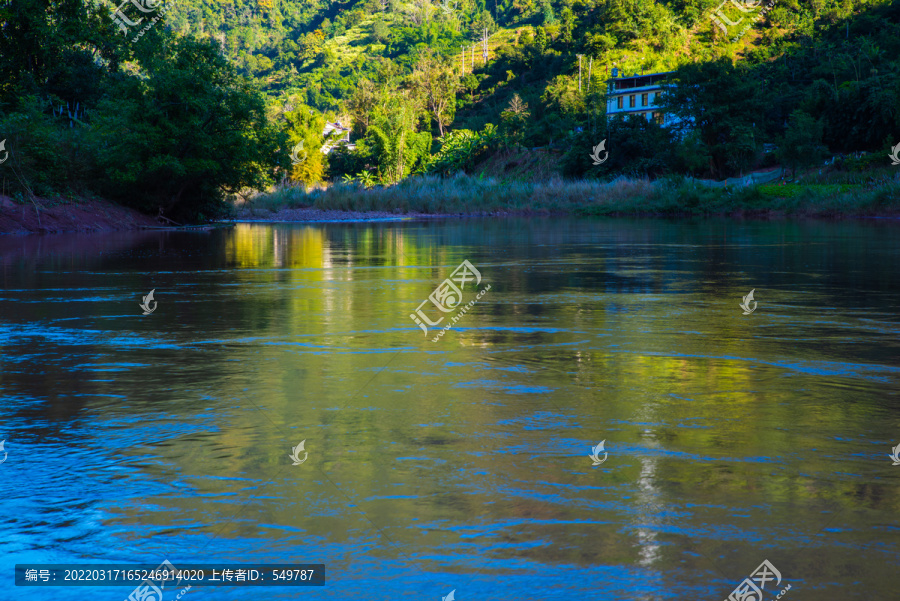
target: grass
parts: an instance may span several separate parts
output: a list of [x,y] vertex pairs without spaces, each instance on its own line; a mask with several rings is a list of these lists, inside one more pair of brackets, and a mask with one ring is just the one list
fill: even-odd
[[341,35],[325,41],[324,46],[332,51],[342,67],[350,66],[354,60],[365,54],[368,46],[371,44],[382,49],[384,44],[379,44],[370,39],[375,21],[383,20],[389,26],[394,25],[395,19],[393,15],[378,13],[365,19],[347,30]]
[[314,190],[307,190],[304,186],[288,185],[283,186],[277,186],[272,192],[256,195],[250,202],[239,205],[238,208],[248,208],[255,212],[262,210],[263,211],[275,212],[281,209],[289,209],[304,208],[312,206]]
[[782,185],[772,184],[759,186],[760,193],[767,197],[776,198],[794,198],[802,195],[808,190],[813,190],[824,195],[832,195],[854,191],[858,187],[850,184],[802,184],[792,183]]
[[366,189],[354,184],[337,183],[326,188],[307,190],[301,187],[284,186],[270,193],[257,195],[252,207],[274,211],[280,208],[314,207],[322,210],[459,215],[526,214],[621,215],[658,215],[773,214],[819,216],[868,216],[900,215],[900,177],[878,181],[870,185],[822,184],[765,185],[740,188],[710,188],[694,184],[680,178],[657,180],[619,178],[611,182],[557,179],[544,182],[510,181],[492,177],[478,178],[460,174],[449,178],[430,176],[411,177],[396,185]]
[[554,177],[559,177],[559,163],[561,154],[553,152],[541,152],[528,149],[498,151],[481,162],[475,167],[476,175],[497,178],[502,183],[506,180],[530,181],[537,182],[550,180]]

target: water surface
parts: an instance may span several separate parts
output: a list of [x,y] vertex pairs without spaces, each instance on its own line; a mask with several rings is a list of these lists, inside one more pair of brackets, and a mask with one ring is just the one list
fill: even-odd
[[[766,558],[780,571],[786,599],[896,599],[900,578],[900,470],[888,456],[900,439],[897,300],[900,227],[887,221],[835,223],[540,219],[387,223],[238,224],[233,230],[0,237],[0,435],[9,457],[0,466],[0,595],[5,599],[123,601],[130,587],[26,588],[11,585],[15,563],[325,563],[328,583],[321,588],[192,588],[182,599],[438,600],[455,588],[456,600],[722,600]],[[408,315],[466,258],[492,288],[436,343]],[[152,288],[159,306],[148,316],[137,305]],[[588,454],[602,440],[609,458],[594,468]],[[745,316],[738,303],[753,288],[758,307]],[[308,460],[292,466],[291,449],[304,439]]]

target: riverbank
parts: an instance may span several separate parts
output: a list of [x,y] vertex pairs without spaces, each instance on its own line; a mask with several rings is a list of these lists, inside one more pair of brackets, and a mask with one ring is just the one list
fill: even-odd
[[239,207],[236,211],[233,221],[256,222],[330,222],[353,221],[373,221],[415,219],[446,217],[446,214],[428,214],[415,212],[402,214],[380,211],[350,211],[323,209],[313,207],[293,208],[282,206],[274,209],[253,207]]
[[[228,209],[225,220],[271,222],[324,222],[438,218],[452,216],[511,216],[550,215],[660,217],[697,217],[701,216],[853,218],[858,217],[900,217],[900,170],[872,175],[856,175],[839,180],[832,178],[795,183],[713,188],[694,180],[679,178],[653,180],[619,178],[611,183],[592,180],[531,182],[459,175],[449,178],[426,176],[411,177],[394,186],[366,188],[357,184],[340,183],[310,190],[297,186],[285,186]],[[0,194],[0,234],[127,230],[160,227],[157,218],[98,198],[69,200],[36,198],[34,202],[20,203]]]
[[130,208],[99,199],[80,199],[74,200],[35,198],[33,202],[20,203],[5,195],[0,195],[0,234],[52,233],[98,231],[128,230],[159,226],[158,221],[153,217],[141,213]]
[[667,217],[717,215],[827,217],[900,217],[900,174],[899,170],[875,176],[820,179],[795,183],[713,188],[697,181],[681,178],[650,180],[621,178],[611,182],[553,180],[545,182],[506,181],[493,178],[478,178],[461,174],[447,179],[431,176],[411,177],[394,186],[366,188],[357,184],[338,183],[325,188],[306,190],[301,187],[283,187],[271,193],[259,195],[238,213],[287,215],[290,210],[311,210],[347,212],[378,216],[517,215],[561,214],[619,216],[663,216]]

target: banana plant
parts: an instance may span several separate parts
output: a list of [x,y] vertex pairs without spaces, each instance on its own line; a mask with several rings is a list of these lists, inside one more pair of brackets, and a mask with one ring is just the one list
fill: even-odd
[[469,130],[456,130],[441,138],[442,145],[440,151],[432,157],[428,164],[427,173],[448,175],[453,172],[470,170],[488,153],[496,149],[500,141],[500,135],[495,125],[488,123],[481,132],[473,132]]
[[358,184],[368,189],[376,185],[377,181],[370,172],[362,171],[355,175],[345,174],[342,179],[343,182],[347,184]]
[[370,172],[363,171],[356,175],[356,181],[368,189],[376,185],[377,182]]

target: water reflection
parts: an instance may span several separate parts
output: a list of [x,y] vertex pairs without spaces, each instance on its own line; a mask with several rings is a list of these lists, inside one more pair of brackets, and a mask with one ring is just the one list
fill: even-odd
[[[779,568],[799,600],[840,586],[844,598],[887,598],[897,586],[899,483],[886,454],[897,444],[897,258],[900,242],[893,225],[865,224],[533,220],[358,224],[238,225],[230,231],[0,238],[0,434],[11,456],[0,467],[6,509],[0,516],[3,568],[28,561],[215,562],[323,562],[329,566],[329,586],[305,595],[323,599],[435,598],[456,587],[459,598],[640,599],[723,598],[766,557]],[[492,289],[439,343],[424,336],[407,315],[465,258],[477,266]],[[127,588],[14,590],[0,580],[7,599],[124,599]],[[610,461],[591,469],[587,450],[607,438]],[[188,593],[212,600],[241,598],[247,591],[208,589]],[[306,439],[309,461],[292,467],[289,449]],[[139,298],[155,287],[158,310],[141,316]],[[745,317],[737,304],[754,287],[759,309]],[[297,591],[272,588],[270,598],[296,598]]]

